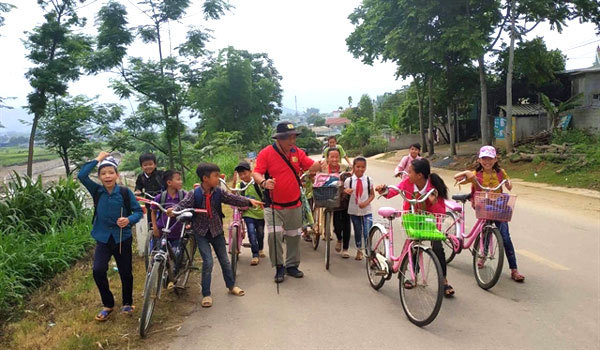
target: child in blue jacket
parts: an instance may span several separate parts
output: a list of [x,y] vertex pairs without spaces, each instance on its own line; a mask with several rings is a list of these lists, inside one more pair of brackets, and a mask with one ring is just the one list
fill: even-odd
[[[106,152],[100,152],[96,159],[85,164],[78,173],[78,178],[91,194],[94,201],[94,216],[91,234],[96,241],[93,266],[93,276],[100,293],[104,308],[94,317],[98,321],[106,321],[114,309],[114,297],[110,290],[107,275],[110,258],[114,256],[122,283],[122,313],[131,315],[134,309],[132,297],[133,291],[132,258],[132,241],[131,226],[136,224],[142,217],[142,210],[134,195],[128,188],[117,185],[118,176],[117,161]],[[88,176],[96,165],[98,165],[98,175],[101,185],[91,180]]]

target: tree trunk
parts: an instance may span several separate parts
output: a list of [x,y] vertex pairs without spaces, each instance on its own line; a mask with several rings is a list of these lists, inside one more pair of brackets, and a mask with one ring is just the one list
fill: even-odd
[[[506,86],[506,98],[507,102],[506,109],[506,117],[505,138],[506,152],[511,153],[514,147],[513,145],[512,132],[512,111],[513,107],[512,100],[512,83],[514,63],[514,51],[516,32],[515,34],[516,29],[515,24],[516,20],[514,14],[515,12],[513,7],[510,14],[511,20],[509,57],[507,77]],[[515,1],[511,1],[512,4]]]
[[480,90],[481,105],[480,118],[481,139],[482,145],[491,145],[491,138],[489,132],[489,119],[487,113],[487,87],[485,66],[484,55],[481,55],[478,59],[479,66]]
[[167,142],[167,148],[169,164],[169,168],[171,169],[175,169],[175,163],[173,155],[172,143],[171,136],[173,135],[172,130],[173,127],[169,117],[167,104],[163,104],[163,115],[165,122],[165,135]]
[[62,151],[60,153],[61,159],[62,157],[63,164],[65,168],[66,175],[67,177],[71,175],[70,165],[69,163],[69,159],[67,151],[64,147],[62,147]]
[[428,152],[430,157],[434,155],[434,147],[433,124],[433,107],[432,84],[432,77],[428,77],[428,86],[429,106],[428,127],[429,147]]
[[182,175],[182,179],[185,183],[185,174],[184,163],[182,151],[181,133],[182,125],[180,122],[179,115],[178,113],[176,117],[177,119],[177,127],[178,147],[179,161],[181,168]]
[[452,109],[450,105],[447,105],[447,112],[448,128],[450,132],[450,156],[455,156],[456,154],[455,136],[456,132],[453,115],[452,114]]
[[417,93],[418,105],[419,128],[419,130],[421,138],[421,143],[423,150],[423,152],[427,152],[428,149],[427,144],[424,127],[423,104],[423,98],[424,96],[420,93],[419,86],[415,76],[413,83],[415,84],[415,89]]
[[28,153],[27,166],[27,176],[31,178],[32,176],[32,171],[34,151],[34,146],[35,136],[38,124],[41,117],[40,113],[33,116],[34,117],[31,128],[31,133],[30,133]]

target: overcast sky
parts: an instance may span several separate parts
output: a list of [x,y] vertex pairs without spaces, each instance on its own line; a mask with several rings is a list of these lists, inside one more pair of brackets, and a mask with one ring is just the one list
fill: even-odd
[[[355,104],[363,93],[367,93],[373,98],[386,92],[394,91],[407,83],[394,78],[394,65],[390,63],[378,63],[371,67],[364,65],[347,51],[345,40],[353,28],[347,18],[354,8],[360,4],[360,0],[310,0],[300,1],[278,0],[231,0],[235,8],[218,21],[204,21],[199,1],[193,1],[187,15],[180,23],[171,23],[170,35],[173,48],[184,39],[186,26],[201,25],[213,30],[213,38],[208,47],[214,51],[229,46],[254,52],[265,52],[270,56],[282,76],[283,104],[286,108],[295,109],[294,98],[297,97],[299,112],[313,106],[324,112],[330,112],[340,106],[346,106],[348,96],[352,96]],[[2,0],[19,6],[6,16],[6,25],[0,29],[0,80],[0,96],[17,98],[6,103],[17,107],[25,105],[27,94],[32,90],[24,75],[29,66],[21,39],[25,38],[24,31],[30,30],[43,22],[42,13],[35,0]],[[548,26],[540,25],[528,38],[543,36],[550,49],[560,48],[567,57],[567,69],[591,66],[594,59],[595,49],[600,42],[593,25],[571,22],[562,34],[550,31]],[[99,95],[101,102],[120,102],[107,86],[111,72],[92,77],[84,77],[70,87],[70,94]],[[0,109],[0,122],[10,129],[28,130],[15,119],[28,117],[21,111]],[[82,7],[80,13],[89,19],[85,32],[93,34],[93,18],[105,0],[88,0]],[[134,5],[138,0],[121,0],[128,7],[130,24],[146,23],[146,18]],[[158,57],[155,46],[138,43],[130,49],[130,54],[145,57]],[[163,51],[169,51],[169,43],[167,38]],[[128,107],[129,101],[120,101]],[[167,30],[163,35],[168,38],[169,34]]]

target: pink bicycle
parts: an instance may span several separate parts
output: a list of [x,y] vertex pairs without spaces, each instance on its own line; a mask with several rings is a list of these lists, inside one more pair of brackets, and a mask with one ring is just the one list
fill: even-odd
[[[473,256],[473,266],[475,278],[479,286],[483,289],[491,289],[498,281],[502,270],[504,259],[504,249],[503,240],[500,232],[494,224],[495,221],[511,221],[516,199],[515,195],[494,192],[503,186],[508,180],[504,180],[494,188],[483,187],[476,178],[476,183],[481,190],[474,193],[473,198],[470,194],[459,194],[451,196],[454,201],[445,201],[448,210],[446,219],[441,226],[448,239],[444,243],[448,248],[444,249],[446,256],[446,262],[450,263],[463,249],[470,249]],[[469,234],[465,236],[465,203],[469,198],[473,200],[477,220]]]
[[[243,240],[246,235],[246,230],[245,223],[242,216],[243,210],[248,208],[240,208],[232,205],[233,213],[233,217],[228,229],[229,236],[228,240],[229,252],[231,256],[231,264],[234,277],[237,276],[237,266],[239,259],[239,255],[241,252],[242,244]],[[221,178],[220,181],[229,191],[234,193],[239,194],[247,190],[249,187],[254,185],[254,180],[250,181],[245,187],[238,189],[229,187],[225,180]]]
[[[383,207],[378,210],[378,214],[387,220],[387,224],[375,223],[371,229],[366,244],[366,266],[368,278],[371,286],[376,290],[380,289],[386,281],[390,279],[394,273],[398,272],[400,300],[404,311],[410,321],[417,326],[425,326],[432,322],[438,314],[442,304],[443,288],[443,272],[439,261],[429,245],[425,245],[422,241],[435,240],[444,240],[445,236],[439,229],[445,215],[420,212],[415,212],[415,206],[425,201],[434,193],[435,189],[430,190],[422,199],[407,199],[402,191],[393,185],[387,187],[397,190],[404,200],[411,204],[411,211],[404,211],[389,207]],[[394,256],[394,231],[392,223],[395,218],[401,218],[402,223],[401,227],[407,236],[400,256]]]

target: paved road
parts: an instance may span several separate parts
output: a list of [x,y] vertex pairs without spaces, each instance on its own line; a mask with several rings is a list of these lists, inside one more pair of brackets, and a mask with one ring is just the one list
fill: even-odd
[[[425,328],[414,327],[406,318],[399,302],[397,279],[393,278],[378,292],[371,289],[366,278],[364,261],[344,260],[335,254],[329,272],[324,269],[323,246],[314,252],[307,244],[303,246],[301,267],[307,275],[302,279],[286,279],[277,295],[271,269],[266,260],[256,267],[249,266],[249,251],[242,255],[238,278],[239,285],[246,289],[247,295],[241,298],[227,295],[219,268],[215,267],[213,278],[214,307],[207,309],[199,308],[188,316],[177,336],[161,348],[178,349],[388,349],[409,348],[466,349],[481,348],[502,349],[600,348],[599,331],[600,200],[592,198],[530,187],[517,183],[513,192],[519,195],[515,214],[510,226],[521,272],[527,276],[525,284],[517,284],[510,280],[507,267],[498,284],[490,291],[481,290],[474,281],[470,256],[463,252],[448,267],[448,278],[457,291],[454,299],[445,299],[437,319]],[[367,171],[379,183],[392,183],[392,164],[371,161]],[[399,200],[381,200],[375,202],[375,208],[384,205],[400,205]],[[448,184],[452,185],[449,172],[440,171]],[[457,188],[450,188],[453,193],[459,192]]]

